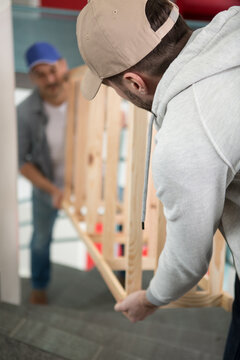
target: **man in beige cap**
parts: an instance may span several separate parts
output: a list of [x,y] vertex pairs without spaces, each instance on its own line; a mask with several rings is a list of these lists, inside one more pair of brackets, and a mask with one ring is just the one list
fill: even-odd
[[163,204],[167,223],[167,232],[166,243],[159,259],[158,269],[147,290],[135,292],[115,306],[115,310],[124,312],[132,322],[140,321],[156,310],[158,306],[165,305],[178,298],[191,289],[207,271],[211,257],[214,232],[219,228],[228,242],[232,252],[236,269],[235,299],[233,307],[233,317],[225,353],[225,360],[240,358],[240,242],[240,183],[237,175],[240,169],[240,144],[239,140],[240,126],[240,49],[239,45],[240,33],[240,7],[233,7],[219,14],[204,28],[192,32],[179,14],[176,5],[166,0],[91,0],[79,15],[77,23],[77,35],[79,48],[82,56],[89,68],[82,83],[82,91],[85,97],[90,100],[95,96],[102,83],[115,89],[118,94],[140,107],[150,111],[157,130],[152,167],[154,183],[157,195]]

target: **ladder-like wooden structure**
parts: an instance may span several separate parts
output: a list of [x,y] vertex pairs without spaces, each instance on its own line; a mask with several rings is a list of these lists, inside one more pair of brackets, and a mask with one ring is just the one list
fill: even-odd
[[[80,67],[70,71],[70,84],[66,141],[65,192],[65,197],[63,207],[73,223],[80,237],[85,243],[90,254],[102,276],[114,297],[118,301],[123,299],[128,294],[142,288],[142,271],[147,270],[156,271],[159,256],[164,246],[165,238],[165,220],[161,203],[156,197],[150,174],[148,191],[146,228],[142,232],[141,225],[142,191],[143,187],[148,115],[146,111],[142,110],[123,100],[110,88],[103,86],[94,100],[90,102],[84,99],[80,91],[81,79],[86,67]],[[222,290],[225,259],[225,242],[220,233],[215,234],[213,255],[209,271],[195,288],[177,301],[167,306],[197,307],[202,306],[222,306],[227,310],[231,310],[232,298]],[[124,194],[123,200],[118,198],[118,181],[119,149],[123,116],[127,123],[127,152]],[[126,273],[125,287],[124,289],[113,271],[123,269]],[[101,254],[94,243],[102,244]],[[124,249],[121,255],[118,250]],[[123,110],[123,105],[127,110]],[[145,256],[142,255],[145,250]]]

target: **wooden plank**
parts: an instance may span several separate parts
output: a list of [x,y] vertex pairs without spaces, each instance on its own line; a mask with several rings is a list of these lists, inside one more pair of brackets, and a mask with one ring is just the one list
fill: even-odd
[[163,206],[161,202],[159,200],[157,203],[157,223],[158,225],[157,230],[158,238],[156,251],[155,264],[155,271],[157,270],[159,257],[164,247],[166,239],[166,221],[163,210]]
[[204,291],[196,291],[198,292],[188,293],[186,294],[177,300],[167,305],[160,308],[169,308],[182,307],[186,308],[193,307],[204,307],[221,306],[222,296],[222,294],[214,295],[209,295],[209,293]]
[[149,239],[148,252],[148,253],[151,257],[156,254],[157,247],[158,235],[157,231],[158,227],[157,220],[158,222],[157,209],[157,202],[158,200],[156,195],[156,191],[154,187],[152,175],[152,156],[154,149],[154,138],[156,134],[156,129],[153,129],[152,135],[151,146],[151,155],[149,168],[148,185],[147,197],[146,212],[146,214],[144,236]]
[[115,220],[116,216],[117,198],[117,185],[118,173],[119,151],[119,146],[121,126],[121,113],[120,111],[121,99],[112,88],[108,88],[107,93],[107,124],[106,128],[107,136],[107,153],[106,166],[104,190],[105,208],[103,232],[103,255],[106,260],[112,260],[114,253],[114,238],[116,231],[116,224]]
[[131,171],[131,164],[130,160],[131,148],[132,144],[130,140],[132,136],[133,126],[131,126],[133,114],[133,105],[129,103],[127,117],[126,115],[127,133],[127,156],[125,160],[126,164],[126,183],[124,188],[123,205],[123,230],[126,234],[128,231],[128,226],[129,212],[128,214],[129,208],[129,182]]
[[70,70],[69,75],[70,73],[70,79],[71,81],[75,81],[77,82],[81,81],[82,78],[87,70],[87,66],[86,65],[82,65],[82,66],[77,67]]
[[142,273],[142,237],[143,235],[141,227],[141,219],[142,199],[144,176],[144,166],[143,159],[145,159],[147,125],[147,112],[136,107],[132,107],[132,118],[130,121],[130,128],[129,139],[131,146],[130,158],[131,170],[128,181],[129,187],[129,199],[128,210],[127,239],[128,237],[126,253],[128,261],[126,275],[126,290],[128,294],[134,291],[141,289]]
[[[91,238],[93,242],[102,243],[103,243],[103,234],[93,233],[88,233],[87,235]],[[117,233],[116,235],[115,233],[115,239],[114,237],[115,244],[126,244],[126,235],[121,233]]]
[[200,281],[198,284],[198,286],[202,289],[206,291],[209,291],[209,277],[207,273]]
[[222,293],[223,282],[224,272],[225,263],[226,249],[225,241],[222,235],[218,229],[214,237],[213,248],[213,254],[209,270],[209,290],[212,295],[216,295],[220,293]]
[[67,202],[63,202],[63,208],[75,227],[80,237],[84,242],[91,256],[108,287],[114,297],[117,301],[121,301],[126,297],[126,293],[116,277],[113,273],[109,266],[95,246],[90,237],[83,232],[82,231],[79,225],[78,218],[74,213],[73,215]]
[[97,222],[98,212],[97,214],[98,207],[100,203],[102,194],[102,171],[103,173],[102,164],[102,157],[103,137],[105,114],[105,88],[106,87],[102,86],[97,95],[95,99],[91,101],[89,113],[88,126],[88,133],[87,156],[87,184],[86,188],[87,194],[87,212],[86,219],[88,232],[93,233],[95,230],[95,226]]
[[66,200],[70,200],[72,189],[72,181],[73,163],[74,143],[73,139],[74,139],[75,117],[75,83],[70,81],[69,86],[68,102],[67,117],[66,137],[65,148],[65,164],[64,187],[64,197]]
[[89,110],[90,102],[86,100],[83,96],[80,91],[80,80],[77,85],[76,102],[77,100],[76,113],[77,123],[76,127],[75,142],[74,172],[74,182],[75,204],[76,213],[80,214],[80,210],[82,206],[86,205],[86,185],[87,163],[87,137]]
[[232,310],[233,301],[233,297],[229,294],[227,292],[223,292],[222,294],[221,305],[226,311],[231,312]]
[[[126,270],[127,268],[128,262],[126,257],[125,256],[121,256],[114,259],[107,261],[112,270]],[[142,258],[142,270],[152,270],[153,272],[153,266],[155,258],[143,257]]]
[[[163,211],[162,205],[156,195],[156,190],[154,186],[152,175],[152,161],[150,161],[148,190],[147,199],[146,217],[145,226],[144,237],[148,238],[148,255],[150,259],[155,259],[153,266],[156,271],[159,257],[163,249],[165,243],[166,235],[166,223]],[[153,129],[152,143],[151,148],[152,146],[151,154],[154,150],[154,140],[157,130]]]

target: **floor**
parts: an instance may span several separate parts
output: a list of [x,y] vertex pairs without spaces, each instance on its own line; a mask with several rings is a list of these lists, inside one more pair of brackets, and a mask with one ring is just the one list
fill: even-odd
[[[22,303],[21,307],[0,303],[0,332],[1,360],[67,360],[191,360],[221,360],[228,330],[231,314],[220,308],[160,309],[143,321],[135,324],[130,323],[123,315],[114,311],[113,307],[115,302],[100,275],[96,269],[86,272],[55,264],[53,268],[51,285],[48,290],[50,306],[33,306],[28,303],[30,288],[29,279],[22,279]],[[143,286],[146,287],[152,275],[151,272],[144,272]]]

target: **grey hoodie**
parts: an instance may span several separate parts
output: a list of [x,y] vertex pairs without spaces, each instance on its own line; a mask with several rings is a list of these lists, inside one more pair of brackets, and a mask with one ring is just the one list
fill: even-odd
[[213,236],[217,228],[220,228],[231,249],[238,275],[240,275],[240,110],[240,7],[233,7],[228,10],[220,13],[204,28],[193,33],[188,43],[167,70],[158,85],[154,98],[152,112],[156,115],[155,124],[158,130],[152,163],[154,184],[159,198],[162,202],[167,223],[167,235],[165,247],[160,256],[158,268],[147,291],[147,299],[155,305],[164,305],[178,298],[193,287],[202,277],[207,272],[212,252]]

